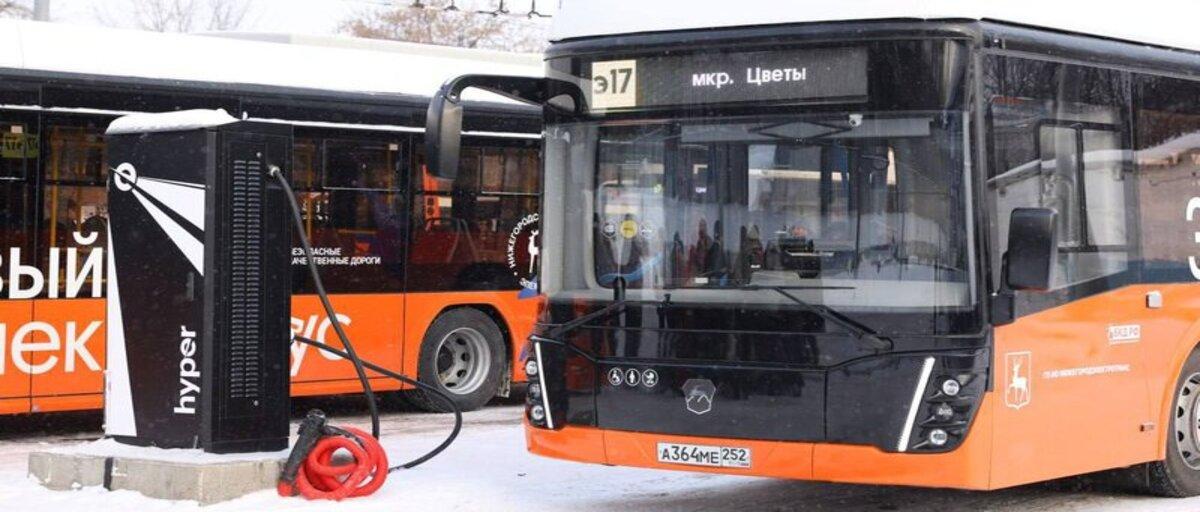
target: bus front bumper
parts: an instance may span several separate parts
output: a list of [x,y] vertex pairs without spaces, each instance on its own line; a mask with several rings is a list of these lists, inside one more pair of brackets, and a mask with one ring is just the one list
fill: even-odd
[[[873,446],[825,443],[788,442],[714,438],[598,429],[592,427],[568,426],[555,431],[525,425],[527,447],[531,453],[547,457],[598,464],[805,480],[884,485],[902,485],[983,490],[990,489],[991,435],[993,392],[984,396],[971,433],[956,450],[944,453],[890,453]],[[716,468],[658,462],[658,443],[749,448],[753,456],[749,468]]]

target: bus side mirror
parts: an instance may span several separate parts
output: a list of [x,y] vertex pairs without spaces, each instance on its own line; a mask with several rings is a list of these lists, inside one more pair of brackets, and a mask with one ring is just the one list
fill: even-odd
[[540,77],[489,75],[463,75],[447,81],[432,98],[427,114],[425,139],[428,171],[436,178],[455,179],[458,170],[463,120],[461,97],[463,91],[469,88],[477,88],[503,96],[516,101],[536,106],[550,106],[559,110],[550,100],[558,96],[569,97],[571,101],[568,110],[573,113],[579,113],[585,104],[583,90],[575,83]]
[[427,113],[426,140],[427,169],[435,177],[453,180],[457,174],[459,163],[463,114],[462,107],[456,95],[452,95],[445,86],[432,99]]
[[1008,288],[1014,290],[1027,290],[1044,291],[1050,288],[1053,278],[1053,270],[1058,256],[1058,248],[1056,211],[1049,208],[1016,208],[1011,212],[1008,235],[1008,244],[1004,271]]

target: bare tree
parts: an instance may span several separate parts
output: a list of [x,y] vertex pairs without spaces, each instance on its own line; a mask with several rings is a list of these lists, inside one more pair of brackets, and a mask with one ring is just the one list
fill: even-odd
[[97,10],[96,16],[101,23],[112,26],[128,25],[127,21],[131,21],[133,25],[144,30],[163,32],[191,32],[199,29],[216,30],[233,30],[242,26],[251,6],[251,0],[130,0],[118,9],[125,13],[124,18],[132,18],[124,21],[113,15],[111,11]]
[[32,10],[23,2],[19,2],[16,0],[0,0],[0,18],[30,18],[32,15]]
[[250,1],[236,0],[209,0],[207,8],[209,14],[208,25],[208,30],[234,30],[240,28],[245,21],[251,5]]
[[196,0],[136,0],[133,5],[133,14],[139,27],[145,30],[160,32],[188,32],[193,29],[197,6]]
[[358,37],[463,47],[535,52],[544,49],[544,27],[539,24],[509,16],[486,14],[458,9],[444,10],[451,3],[444,0],[428,0],[425,8],[415,8],[405,5],[361,12],[342,22],[339,27],[339,31]]

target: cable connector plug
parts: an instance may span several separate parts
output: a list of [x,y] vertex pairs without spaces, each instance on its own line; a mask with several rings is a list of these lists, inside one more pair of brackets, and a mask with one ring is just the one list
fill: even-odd
[[327,432],[327,419],[322,410],[314,409],[309,411],[306,417],[301,423],[298,430],[298,438],[281,472],[277,490],[281,496],[295,496],[295,485],[301,466],[312,451],[317,443]]

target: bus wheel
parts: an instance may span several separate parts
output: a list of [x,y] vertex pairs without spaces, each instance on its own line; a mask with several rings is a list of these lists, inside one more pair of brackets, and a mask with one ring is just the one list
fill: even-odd
[[1153,494],[1171,497],[1184,497],[1200,495],[1200,351],[1194,351],[1185,363],[1176,387],[1171,420],[1166,426],[1169,430],[1166,460],[1149,463],[1147,479],[1148,489]]
[[[419,380],[436,388],[452,398],[464,412],[479,409],[499,392],[507,360],[501,331],[488,315],[473,308],[457,308],[444,313],[435,320],[426,333],[422,343],[418,364]],[[408,397],[418,408],[433,412],[451,412],[449,405],[432,393],[417,388]]]

